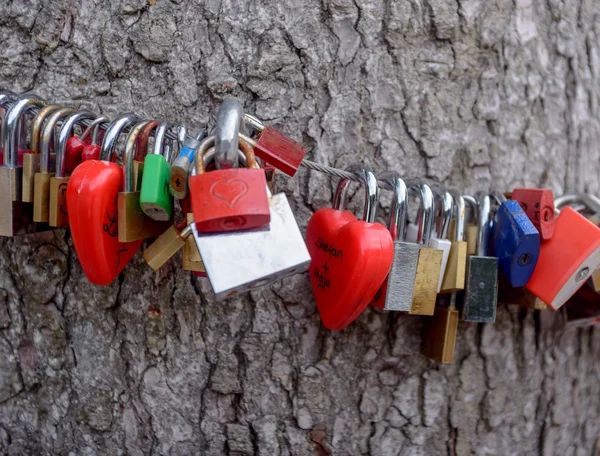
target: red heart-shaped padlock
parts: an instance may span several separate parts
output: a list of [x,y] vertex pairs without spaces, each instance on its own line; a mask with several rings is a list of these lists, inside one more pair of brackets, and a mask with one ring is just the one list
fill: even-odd
[[313,290],[323,324],[329,329],[341,330],[356,319],[373,298],[387,276],[393,260],[393,243],[390,233],[382,224],[359,221],[351,212],[332,209],[321,209],[312,216],[307,228],[307,246],[312,259],[309,271]]
[[67,205],[72,238],[82,269],[90,282],[97,285],[108,285],[117,277],[139,248],[143,240],[127,243],[123,243],[118,241],[118,224],[117,201],[123,179],[122,168],[116,164],[98,160],[90,160],[84,162],[77,167],[70,177],[67,188]]
[[80,138],[76,136],[71,136],[67,141],[65,152],[65,168],[68,173],[72,173],[77,166],[81,163],[82,159],[82,152],[85,146],[89,144],[89,142],[83,142]]

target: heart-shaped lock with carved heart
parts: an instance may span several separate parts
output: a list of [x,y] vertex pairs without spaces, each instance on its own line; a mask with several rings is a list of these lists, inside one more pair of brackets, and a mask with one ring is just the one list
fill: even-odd
[[309,271],[312,287],[323,324],[329,329],[342,330],[358,317],[373,298],[386,278],[393,259],[393,242],[389,231],[382,225],[373,222],[375,218],[379,191],[375,177],[370,171],[360,170],[359,175],[366,184],[367,194],[363,221],[359,221],[350,211],[341,211],[348,182],[345,178],[341,181],[336,192],[335,205],[336,209],[321,209],[312,216],[307,228],[307,246],[312,259]]
[[212,148],[216,138],[212,136],[202,142],[197,148],[192,175],[189,181],[192,206],[197,230],[201,232],[235,231],[261,227],[268,224],[271,218],[267,190],[267,185],[264,170],[258,168],[252,147],[243,141],[239,143],[246,159],[246,168],[234,168],[205,172],[214,153]]
[[112,153],[120,132],[138,120],[137,116],[130,114],[121,114],[111,125],[106,132],[103,142],[101,160],[90,160],[82,162],[72,173],[67,186],[67,200],[69,223],[74,246],[84,273],[90,282],[97,285],[108,285],[118,276],[139,248],[143,240],[128,243],[118,242],[118,216],[117,203],[123,180],[123,169],[118,165],[106,160]]

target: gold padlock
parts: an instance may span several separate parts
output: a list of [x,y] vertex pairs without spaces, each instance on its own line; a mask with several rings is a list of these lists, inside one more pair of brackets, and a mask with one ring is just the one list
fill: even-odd
[[134,152],[137,138],[150,121],[142,121],[135,125],[129,134],[127,141],[123,162],[123,176],[124,180],[123,185],[124,191],[118,193],[118,238],[120,242],[131,242],[150,237],[158,236],[166,231],[171,225],[171,220],[165,221],[157,221],[145,215],[140,206],[140,190],[135,190],[133,180],[133,164]]
[[425,317],[422,335],[422,342],[421,353],[425,356],[437,362],[445,364],[452,363],[454,359],[455,347],[459,317],[459,313],[455,306],[456,292],[450,296],[450,301],[448,307],[436,306],[433,317]]
[[41,109],[34,119],[32,125],[30,152],[23,155],[23,169],[22,202],[32,203],[34,200],[34,184],[35,174],[39,172],[40,168],[40,138],[41,132],[49,115],[61,108],[59,105],[50,105]]
[[454,194],[454,211],[456,214],[454,234],[454,239],[452,243],[447,265],[440,293],[448,293],[458,291],[464,289],[467,257],[467,242],[464,241],[464,232],[465,214],[466,210],[464,198],[458,194]]
[[174,255],[185,245],[187,239],[192,237],[192,230],[190,226],[187,226],[181,231],[174,225],[169,228],[160,236],[144,251],[143,255],[146,262],[153,270],[157,271]]
[[[204,265],[195,241],[193,236],[189,236],[186,241],[183,247],[182,258],[182,269],[189,271],[200,272],[206,272]],[[193,213],[187,213],[187,221],[188,225],[194,222]]]
[[[423,315],[433,315],[434,313],[436,299],[443,254],[442,250],[427,247],[430,243],[433,229],[435,212],[434,197],[431,188],[425,184],[419,184],[415,187],[418,188],[421,204],[419,211],[419,223],[420,227],[417,242],[420,245],[416,276],[413,291],[413,302],[410,314]],[[411,190],[416,188],[411,185]]]
[[49,173],[50,149],[50,141],[54,140],[55,150],[57,150],[58,139],[55,131],[56,123],[64,117],[73,113],[74,111],[68,108],[61,108],[51,114],[41,134],[40,149],[40,172],[35,174],[34,181],[34,195],[33,218],[34,222],[49,222],[50,192],[50,182],[55,173]]

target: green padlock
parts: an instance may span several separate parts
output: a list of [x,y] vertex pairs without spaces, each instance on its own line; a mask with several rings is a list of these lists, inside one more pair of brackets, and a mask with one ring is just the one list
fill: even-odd
[[161,122],[156,130],[153,153],[146,155],[144,163],[144,171],[142,179],[140,198],[140,205],[143,212],[149,217],[158,221],[167,221],[171,219],[173,204],[172,197],[169,190],[171,165],[170,164],[170,156],[171,148],[166,144],[165,135],[168,127],[167,123]]

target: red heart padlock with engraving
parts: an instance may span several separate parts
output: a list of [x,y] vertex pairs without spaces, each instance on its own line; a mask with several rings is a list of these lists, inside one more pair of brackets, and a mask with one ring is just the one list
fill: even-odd
[[82,269],[90,282],[97,285],[108,285],[117,277],[137,251],[143,240],[128,243],[118,242],[118,218],[117,203],[123,180],[122,167],[107,160],[112,153],[121,132],[140,120],[135,114],[121,114],[110,126],[103,138],[101,160],[91,160],[81,163],[75,170],[69,180],[67,190],[67,201],[70,227],[73,241]]
[[366,188],[366,195],[363,221],[359,221],[351,212],[342,210],[349,180],[343,178],[337,186],[334,204],[335,209],[321,209],[312,216],[307,227],[307,246],[312,259],[309,271],[312,287],[323,324],[329,329],[342,330],[356,319],[373,298],[384,281],[392,263],[394,247],[390,232],[382,225],[375,222],[379,190],[376,179],[372,172],[360,168],[357,173]]

